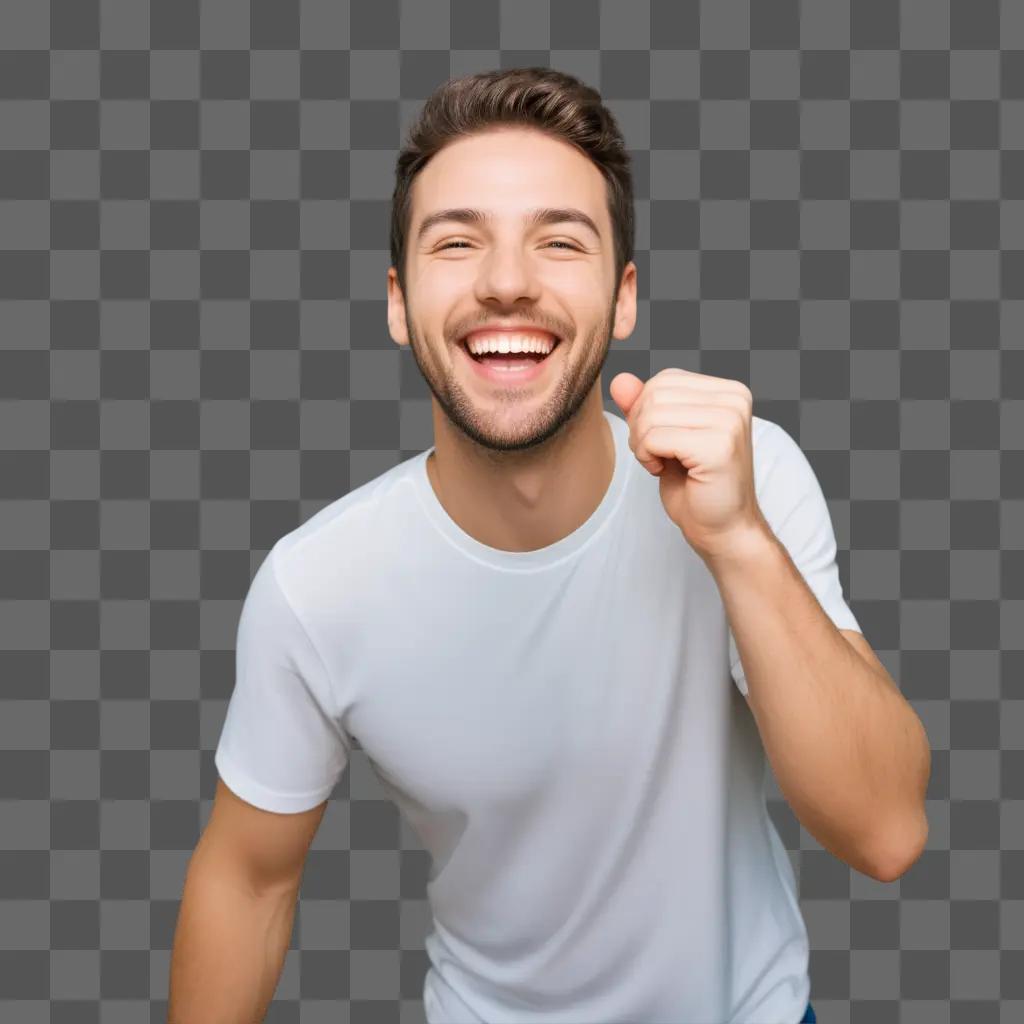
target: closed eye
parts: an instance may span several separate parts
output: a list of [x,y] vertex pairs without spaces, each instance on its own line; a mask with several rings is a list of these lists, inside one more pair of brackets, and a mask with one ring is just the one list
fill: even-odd
[[[463,240],[456,240],[440,246],[436,251],[440,251],[446,249],[456,246],[465,246],[469,244]],[[571,250],[583,251],[576,246],[560,240],[555,240],[547,244],[550,245],[561,245],[566,247]]]

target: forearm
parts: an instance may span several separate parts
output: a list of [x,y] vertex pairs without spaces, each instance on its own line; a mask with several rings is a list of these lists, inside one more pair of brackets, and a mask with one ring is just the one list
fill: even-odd
[[748,683],[748,700],[779,786],[801,823],[832,853],[861,871],[876,877],[905,855],[928,826],[923,812],[930,756],[925,728],[891,679],[866,661],[837,630],[781,544],[767,526],[730,557],[707,562],[721,593]]
[[168,1024],[258,1024],[263,1020],[278,983],[293,927],[297,893],[291,892],[260,896],[205,869],[194,857],[185,883],[174,940],[170,970]]

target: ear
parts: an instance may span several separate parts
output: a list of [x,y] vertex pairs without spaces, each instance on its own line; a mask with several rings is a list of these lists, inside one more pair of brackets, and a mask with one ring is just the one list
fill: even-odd
[[624,269],[617,296],[612,334],[617,340],[622,340],[628,337],[635,328],[637,316],[637,269],[634,261],[629,261]]
[[387,273],[387,294],[388,308],[387,315],[389,332],[393,340],[400,345],[409,345],[409,340],[406,321],[404,298],[398,280],[396,268],[390,266]]

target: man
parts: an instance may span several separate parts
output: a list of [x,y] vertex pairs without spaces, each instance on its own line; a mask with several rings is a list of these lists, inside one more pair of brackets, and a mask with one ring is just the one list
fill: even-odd
[[[388,287],[388,328],[395,343],[409,347],[431,392],[435,445],[332,503],[276,543],[253,579],[239,624],[237,678],[217,752],[218,802],[190,869],[175,952],[178,991],[224,991],[201,978],[200,891],[210,900],[224,878],[251,895],[220,907],[269,956],[261,970],[219,953],[251,1013],[269,1002],[287,943],[305,851],[357,737],[379,779],[434,858],[427,886],[433,918],[423,1005],[431,1023],[671,1021],[681,1024],[791,1024],[810,1019],[807,939],[789,861],[763,801],[769,761],[801,822],[837,857],[881,881],[897,878],[923,849],[929,753],[924,729],[864,639],[841,593],[828,508],[808,461],[783,428],[752,415],[750,390],[738,382],[671,368],[646,381],[621,373],[609,385],[621,417],[603,409],[600,374],[612,338],[627,339],[636,322],[636,267],[632,260],[632,195],[620,137],[593,89],[548,69],[515,69],[450,81],[429,100],[398,167]],[[499,122],[494,110],[528,112],[533,122]],[[236,933],[222,925],[220,947]]]

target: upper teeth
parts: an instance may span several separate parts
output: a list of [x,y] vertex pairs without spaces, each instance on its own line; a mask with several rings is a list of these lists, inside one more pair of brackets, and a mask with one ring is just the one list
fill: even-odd
[[467,343],[469,350],[474,354],[485,354],[491,352],[509,353],[524,352],[536,352],[546,354],[552,350],[555,344],[553,340],[529,335],[515,335],[503,334],[489,336],[479,335],[471,339]]

